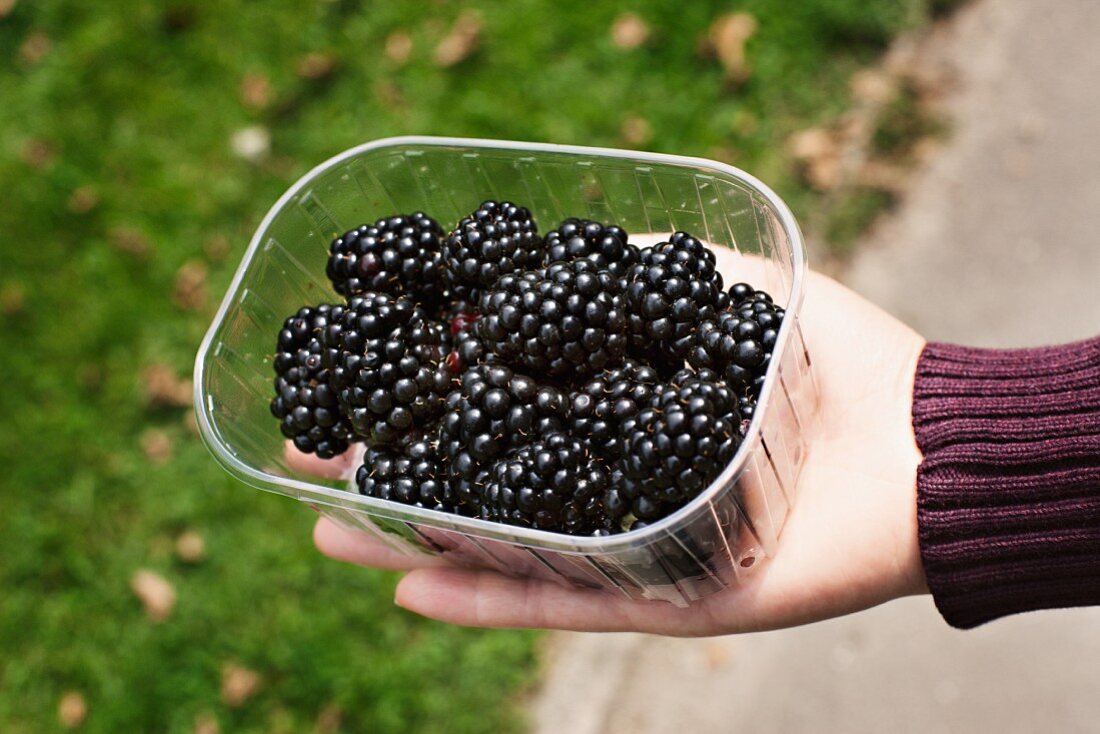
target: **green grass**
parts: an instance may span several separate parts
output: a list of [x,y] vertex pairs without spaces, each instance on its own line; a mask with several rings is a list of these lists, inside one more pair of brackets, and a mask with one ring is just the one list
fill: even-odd
[[[351,145],[391,134],[428,133],[620,146],[623,120],[643,116],[653,129],[647,149],[694,155],[721,155],[776,186],[800,213],[812,210],[818,198],[800,183],[782,149],[791,131],[830,120],[847,105],[846,79],[853,69],[875,58],[890,37],[927,15],[923,0],[761,0],[630,4],[654,29],[647,46],[627,52],[610,43],[608,30],[619,9],[580,0],[448,3],[269,0],[80,3],[22,0],[0,24],[0,373],[0,732],[40,732],[55,728],[57,701],[65,690],[80,690],[89,705],[85,732],[191,731],[198,714],[213,715],[225,731],[310,731],[321,712],[337,707],[346,732],[497,732],[522,727],[517,703],[534,672],[533,634],[463,630],[426,622],[390,606],[394,576],[325,562],[310,547],[311,513],[291,501],[254,492],[225,476],[186,426],[185,408],[149,408],[140,374],[155,362],[186,375],[201,336],[258,219],[286,186],[316,163]],[[720,67],[697,54],[697,40],[715,16],[736,6],[756,15],[760,28],[748,47],[753,75],[737,90],[724,89]],[[480,50],[449,70],[434,66],[431,51],[462,8],[478,8],[485,24]],[[132,573],[146,566],[172,582],[180,600],[167,622],[151,623],[128,588]],[[210,296],[197,311],[182,311],[170,298],[178,268],[191,261],[207,263]],[[255,669],[265,680],[257,695],[235,710],[221,703],[220,670],[230,661]],[[234,157],[229,142],[234,130],[260,124],[272,133],[272,153],[256,165]],[[191,566],[174,559],[173,538],[191,528],[207,540],[207,560]],[[314,51],[328,54],[338,64],[329,78],[308,80],[295,73],[299,58]],[[168,434],[173,455],[161,464],[146,458],[139,439],[152,426]],[[241,79],[252,73],[268,80],[272,94],[263,109],[240,101]],[[384,38],[400,28],[414,39],[409,63],[400,66],[383,56]],[[136,239],[149,245],[143,256],[120,244]]]

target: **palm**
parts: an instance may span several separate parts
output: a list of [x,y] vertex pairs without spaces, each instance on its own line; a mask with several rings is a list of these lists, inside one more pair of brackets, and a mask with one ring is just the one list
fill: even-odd
[[799,496],[782,536],[778,554],[740,586],[721,592],[683,610],[661,602],[634,602],[597,591],[566,589],[550,582],[507,578],[492,572],[443,567],[436,561],[415,561],[392,553],[366,537],[323,519],[318,522],[314,538],[320,550],[335,558],[371,566],[409,571],[397,588],[397,602],[408,609],[445,621],[478,626],[539,627],[585,630],[634,630],[680,635],[704,635],[785,627],[859,610],[924,589],[917,542],[915,503],[915,471],[920,458],[909,419],[913,376],[923,340],[908,328],[828,278],[810,274],[802,314],[804,333],[821,391],[820,421],[811,431],[809,454],[799,483]]

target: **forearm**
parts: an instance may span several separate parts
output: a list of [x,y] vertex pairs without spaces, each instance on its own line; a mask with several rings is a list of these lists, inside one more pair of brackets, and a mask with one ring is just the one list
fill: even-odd
[[1058,347],[1028,350],[980,350],[930,343],[919,361],[914,391],[913,419],[917,440],[924,457],[918,472],[918,518],[922,558],[929,587],[942,614],[950,624],[967,629],[1008,614],[1036,609],[1100,604],[1100,339]]

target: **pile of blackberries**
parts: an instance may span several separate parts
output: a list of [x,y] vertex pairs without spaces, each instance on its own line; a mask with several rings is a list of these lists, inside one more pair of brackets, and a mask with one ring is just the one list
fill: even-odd
[[297,450],[329,460],[359,441],[367,445],[355,482],[365,495],[448,513],[578,535],[610,535],[649,524],[683,507],[714,481],[736,453],[754,409],[784,315],[768,294],[742,282],[725,289],[712,252],[694,236],[680,231],[654,246],[638,248],[619,225],[569,218],[543,237],[526,207],[488,200],[448,232],[423,212],[385,217],[340,235],[331,243],[326,271],[342,302],[304,307],[285,321],[276,341],[273,413]]

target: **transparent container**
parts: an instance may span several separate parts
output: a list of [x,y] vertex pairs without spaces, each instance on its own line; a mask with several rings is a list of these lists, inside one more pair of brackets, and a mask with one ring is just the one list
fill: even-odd
[[[255,487],[294,497],[342,524],[365,533],[401,554],[439,554],[455,563],[608,591],[636,599],[664,600],[682,606],[736,584],[773,554],[791,506],[806,451],[804,428],[816,412],[817,392],[798,317],[806,265],[802,236],[788,208],[767,186],[736,168],[710,160],[619,150],[471,139],[408,137],[374,141],[344,152],[310,171],[284,194],[261,222],[198,354],[195,369],[195,404],[202,435],[217,460],[234,476]],[[352,227],[395,212],[426,211],[446,227],[490,198],[511,200],[529,207],[545,232],[570,215],[615,222],[632,234],[689,231],[720,252],[719,263],[727,284],[744,280],[767,290],[787,312],[754,418],[736,457],[700,496],[676,513],[641,530],[604,538],[570,536],[465,518],[366,497],[350,490],[355,464],[340,478],[328,479],[296,471],[284,458],[284,440],[267,408],[272,392],[272,344],[284,318],[303,305],[339,301],[324,273],[330,239]]]

